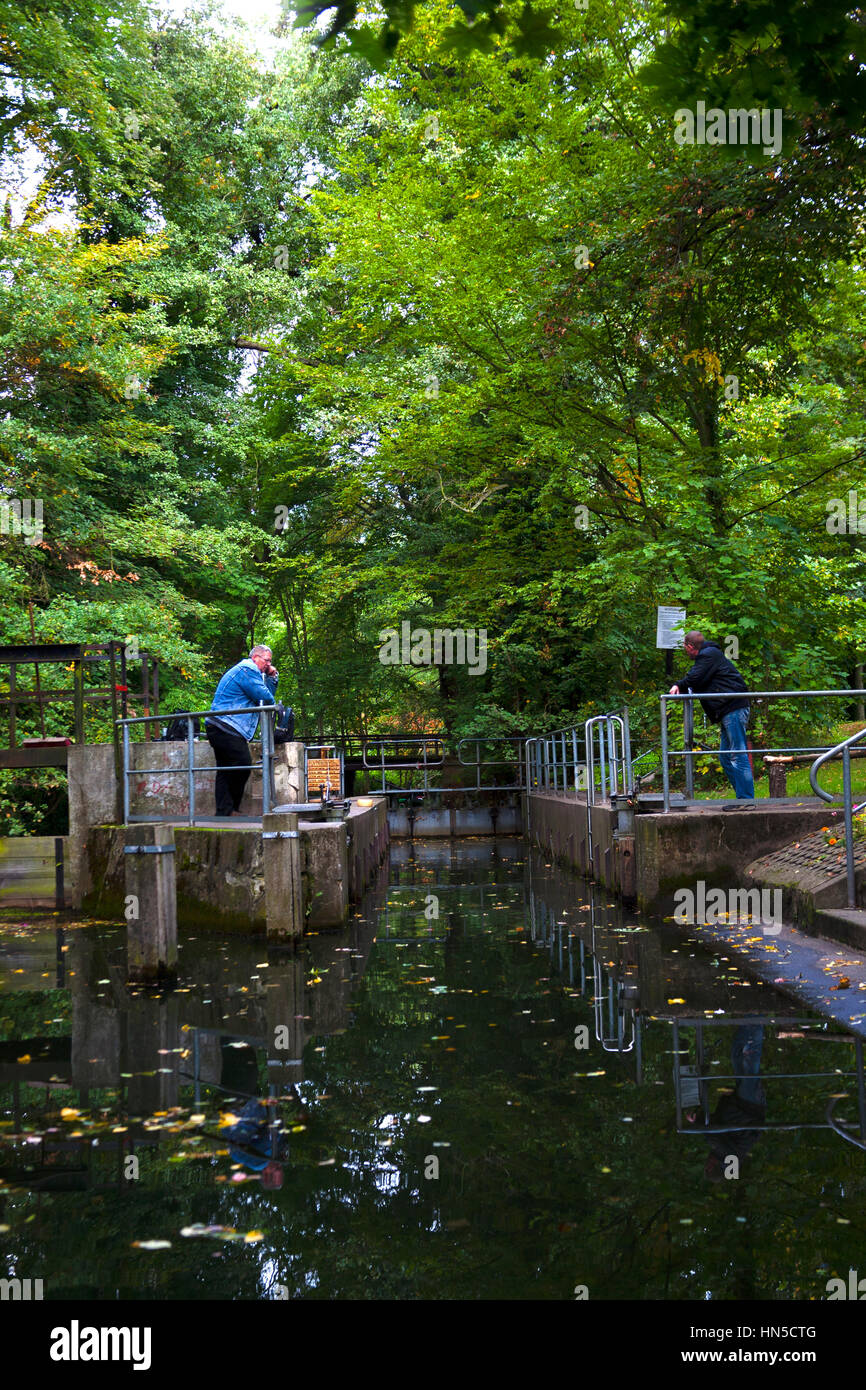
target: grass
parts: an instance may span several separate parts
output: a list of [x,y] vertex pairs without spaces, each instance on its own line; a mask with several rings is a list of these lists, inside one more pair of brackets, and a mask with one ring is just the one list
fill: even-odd
[[[788,771],[786,796],[792,797],[815,798],[809,782],[810,764],[802,764]],[[838,797],[841,804],[843,793],[843,771],[841,761],[834,761],[822,768],[819,775],[819,783],[823,789]],[[699,772],[700,763],[695,766],[695,793],[702,799],[727,799],[733,797],[731,785],[704,787],[705,778]],[[852,787],[855,802],[866,800],[866,759],[858,758],[851,761]],[[755,777],[755,799],[767,798],[769,794],[768,778],[764,773]],[[758,758],[757,767],[762,766]]]

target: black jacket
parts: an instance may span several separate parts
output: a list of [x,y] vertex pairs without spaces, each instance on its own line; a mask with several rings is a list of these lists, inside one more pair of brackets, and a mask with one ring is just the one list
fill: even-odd
[[[706,641],[702,645],[689,671],[676,684],[681,693],[689,689],[696,693],[704,691],[743,691],[748,689],[743,677],[735,667],[725,656],[717,643]],[[708,718],[714,723],[720,723],[723,717],[734,710],[750,706],[750,701],[746,698],[717,701],[701,699],[700,703]]]

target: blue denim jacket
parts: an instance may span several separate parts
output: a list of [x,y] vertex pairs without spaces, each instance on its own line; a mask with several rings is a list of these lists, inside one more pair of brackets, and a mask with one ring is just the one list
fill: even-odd
[[258,704],[263,703],[273,705],[278,678],[274,677],[265,678],[250,658],[245,658],[227,671],[220,680],[213,697],[211,709],[215,715],[222,710],[231,710],[249,706],[256,712],[220,716],[220,723],[231,728],[248,741],[254,738],[259,721]]

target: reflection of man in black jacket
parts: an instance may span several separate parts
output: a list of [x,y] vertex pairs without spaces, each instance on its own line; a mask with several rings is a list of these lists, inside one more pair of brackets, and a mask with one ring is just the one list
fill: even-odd
[[[722,700],[701,699],[700,704],[710,720],[721,725],[720,763],[735,791],[737,803],[722,809],[741,809],[754,803],[754,783],[748,755],[745,732],[749,714],[748,698]],[[684,637],[684,650],[694,663],[685,675],[672,685],[669,694],[677,694],[689,690],[695,693],[706,692],[745,691],[747,687],[744,679],[737,669],[724,655],[717,643],[705,640],[702,633],[693,630]]]
[[[739,1164],[748,1156],[763,1131],[766,1114],[766,1095],[760,1079],[760,1069],[764,1030],[762,1025],[743,1024],[736,1029],[732,1043],[731,1057],[736,1086],[734,1093],[723,1095],[710,1120],[712,1127],[728,1131],[707,1136],[710,1152],[705,1165],[705,1174],[713,1183],[739,1173]],[[727,1167],[733,1157],[738,1161],[733,1173]]]

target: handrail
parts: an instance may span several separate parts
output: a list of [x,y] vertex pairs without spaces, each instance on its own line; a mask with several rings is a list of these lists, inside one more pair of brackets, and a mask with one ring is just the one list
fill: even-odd
[[[738,691],[694,691],[660,694],[660,712],[661,754],[663,785],[663,809],[670,812],[670,757],[684,757],[686,762],[687,794],[693,790],[691,767],[695,757],[708,756],[691,748],[691,736],[686,737],[687,746],[682,749],[668,749],[668,724],[669,702],[684,702],[684,712],[698,700],[738,700],[816,698],[844,698],[849,701],[866,696],[866,689]],[[753,748],[748,751],[753,754],[812,752],[831,752],[831,749],[789,747]]]
[[[130,777],[156,772],[167,775],[186,775],[188,780],[188,801],[187,824],[195,825],[195,773],[215,771],[262,771],[262,789],[263,815],[271,811],[274,755],[273,720],[278,711],[277,703],[266,705],[261,701],[258,706],[246,706],[237,708],[194,712],[182,712],[172,715],[171,719],[185,719],[187,727],[187,761],[185,766],[173,768],[130,768],[130,725],[135,724],[147,724],[164,720],[164,715],[137,716],[118,719],[114,722],[121,729],[123,758],[122,780],[124,825],[143,818],[130,816]],[[257,713],[261,723],[262,760],[257,763],[220,767],[217,763],[196,768],[194,758],[194,721],[203,717]],[[149,816],[143,819],[150,821],[175,818]]]
[[822,752],[810,767],[809,777],[810,785],[815,793],[824,801],[831,802],[834,798],[833,794],[826,791],[817,784],[817,773],[821,766],[844,750],[852,746],[866,736],[866,725],[864,728],[847,739],[842,741],[833,747]]
[[[809,776],[810,786],[817,796],[826,802],[830,802],[834,799],[832,794],[820,787],[817,781],[818,772],[824,763],[841,753],[843,761],[843,788],[846,853],[847,904],[849,909],[856,909],[856,880],[854,860],[853,821],[854,812],[851,782],[850,757],[850,748],[866,736],[866,727],[818,756],[810,767]],[[863,806],[857,806],[858,812]]]

